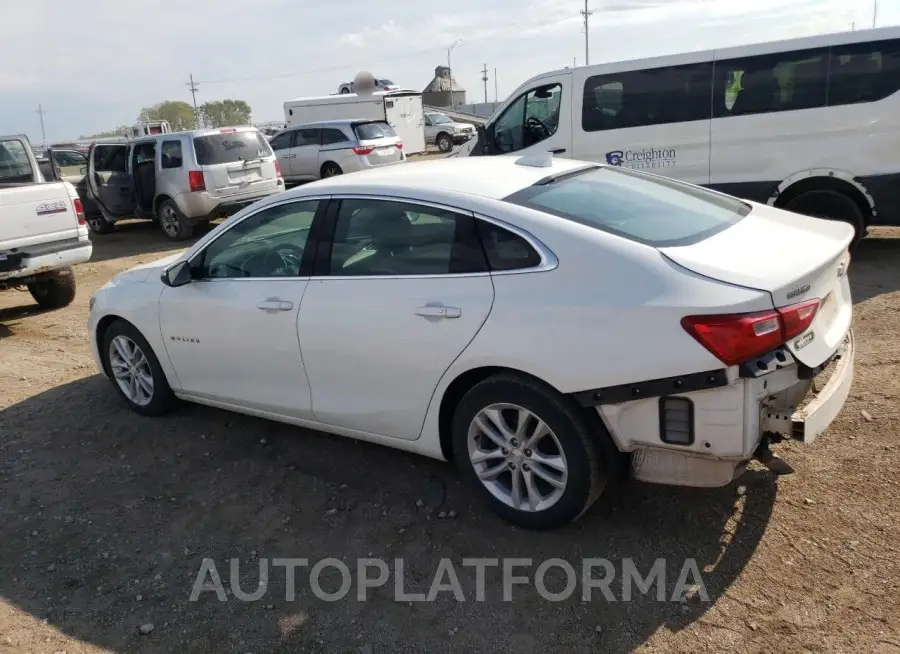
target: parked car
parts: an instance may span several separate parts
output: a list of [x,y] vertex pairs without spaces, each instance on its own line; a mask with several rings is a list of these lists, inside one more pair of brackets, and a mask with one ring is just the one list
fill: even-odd
[[289,182],[309,181],[362,170],[405,162],[402,140],[387,122],[382,120],[337,120],[300,124],[281,132],[269,141],[275,153],[285,180]]
[[66,181],[48,181],[44,179],[28,138],[24,135],[0,136],[0,290],[27,288],[41,308],[52,309],[64,307],[73,301],[76,291],[76,281],[72,266],[89,260],[93,252],[81,202],[73,185]]
[[[374,90],[377,91],[391,91],[401,89],[398,85],[394,84],[391,80],[384,78],[376,78],[376,84]],[[350,81],[339,85],[338,92],[340,94],[348,94],[355,93],[354,82]]]
[[476,128],[473,124],[456,122],[447,115],[435,112],[425,112],[425,133],[426,143],[435,144],[441,152],[449,152],[455,144],[464,143],[476,135]]
[[113,231],[115,222],[128,218],[148,218],[157,222],[168,237],[174,240],[183,240],[191,237],[197,224],[234,213],[253,202],[284,190],[284,184],[277,160],[268,142],[255,127],[243,126],[157,134],[126,142],[99,142],[92,144],[89,155],[87,191],[100,209],[100,215],[89,217],[88,224],[95,234],[104,234]]
[[[628,460],[634,477],[649,482],[697,486],[725,486],[755,457],[784,473],[768,446],[776,433],[812,441],[830,424],[848,396],[853,374],[852,306],[847,273],[852,226],[802,216],[646,173],[547,156],[448,159],[396,166],[315,182],[249,207],[212,231],[186,252],[122,274],[92,298],[88,332],[97,364],[132,410],[149,416],[167,412],[182,398],[454,461],[495,512],[514,523],[533,528],[557,527],[582,515]],[[821,370],[838,360],[813,402],[796,412]]]

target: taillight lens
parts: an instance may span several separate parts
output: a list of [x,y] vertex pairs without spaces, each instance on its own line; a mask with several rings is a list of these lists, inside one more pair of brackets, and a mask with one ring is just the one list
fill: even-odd
[[206,191],[205,183],[205,179],[203,171],[193,170],[188,172],[189,178],[189,187],[191,192]]
[[396,145],[397,148],[402,150],[403,146],[402,142],[398,142]]
[[82,201],[78,198],[73,198],[73,207],[76,215],[78,226],[86,225],[86,221]]
[[353,152],[358,155],[363,156],[370,154],[375,149],[372,147],[357,146],[352,148]]
[[727,366],[735,365],[778,348],[788,340],[806,331],[813,321],[821,301],[817,299],[770,311],[740,314],[706,315],[688,316],[681,320],[682,327],[696,340]]
[[274,163],[276,175],[278,178],[282,178],[282,173],[280,163],[276,160]]

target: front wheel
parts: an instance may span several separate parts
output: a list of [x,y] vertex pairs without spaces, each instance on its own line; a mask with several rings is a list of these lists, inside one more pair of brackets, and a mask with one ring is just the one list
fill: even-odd
[[855,247],[865,235],[865,222],[863,214],[858,204],[849,196],[839,191],[822,189],[804,192],[789,201],[785,206],[786,210],[813,217],[845,222],[851,225],[855,231],[851,247]]
[[322,179],[340,175],[344,172],[342,170],[336,163],[330,162],[326,162],[322,167],[321,171],[321,175]]
[[537,382],[523,377],[502,375],[489,378],[475,386],[464,396],[455,412],[453,422],[453,442],[454,456],[461,471],[494,512],[513,524],[532,529],[554,529],[576,520],[596,501],[608,481],[601,466],[599,435],[591,433],[588,423],[569,399]]
[[76,284],[74,272],[70,266],[46,275],[38,281],[28,284],[28,288],[32,296],[42,309],[58,309],[69,305],[74,300],[76,292]]
[[436,144],[440,152],[446,153],[452,150],[453,143],[451,137],[446,134],[440,134],[436,140]]
[[104,367],[118,393],[122,397],[132,410],[142,415],[153,416],[161,415],[172,410],[177,402],[158,360],[149,344],[139,331],[131,324],[122,320],[118,320],[110,326],[105,333],[100,348]]
[[160,203],[157,213],[158,222],[166,236],[173,240],[178,241],[189,239],[193,234],[194,228],[194,224],[187,219],[178,208],[174,201],[170,199],[166,199]]

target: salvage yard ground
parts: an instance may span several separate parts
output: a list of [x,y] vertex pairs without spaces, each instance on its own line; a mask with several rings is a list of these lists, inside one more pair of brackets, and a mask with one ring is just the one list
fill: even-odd
[[[79,288],[75,304],[61,311],[38,313],[27,293],[0,293],[0,641],[0,652],[410,652],[677,652],[900,652],[900,238],[890,233],[863,241],[851,265],[858,353],[852,395],[835,425],[813,445],[786,444],[777,447],[798,473],[778,480],[756,466],[732,487],[710,490],[673,489],[630,483],[594,508],[576,525],[548,534],[515,530],[475,502],[451,466],[386,449],[194,405],[159,420],[129,413],[94,369],[84,333],[89,295],[118,272],[175,250],[150,223],[131,222],[95,242],[94,260],[77,268]],[[711,602],[658,602],[653,594],[629,602],[581,601],[580,592],[560,604],[543,599],[533,585],[516,586],[511,602],[502,601],[498,571],[487,570],[487,601],[475,602],[473,570],[459,565],[464,557],[524,557],[535,563],[559,557],[579,568],[584,557],[602,557],[616,564],[628,556],[645,575],[658,557],[668,557],[667,600],[684,558],[696,558]],[[427,592],[442,557],[451,558],[467,596],[463,603],[444,591],[435,602],[394,602],[394,579],[359,603],[355,586],[343,600],[328,603],[314,597],[300,570],[296,602],[286,602],[284,570],[271,571],[267,595],[259,602],[218,601],[212,592],[187,601],[204,557],[212,558],[228,587],[228,560],[239,556],[244,591],[256,588],[256,558],[305,557],[312,562],[330,557],[352,562],[363,556],[404,560],[407,592]],[[322,584],[334,591],[340,580],[326,574]],[[551,591],[561,588],[559,576],[547,575]],[[534,578],[534,566],[517,572]]]

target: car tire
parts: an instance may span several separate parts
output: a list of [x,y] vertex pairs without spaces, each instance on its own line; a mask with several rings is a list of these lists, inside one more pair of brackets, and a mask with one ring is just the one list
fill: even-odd
[[44,276],[38,281],[28,284],[28,288],[32,296],[42,309],[58,309],[69,305],[74,300],[76,293],[76,283],[74,271],[70,266]]
[[323,179],[343,174],[343,172],[339,165],[333,162],[326,162],[321,168],[320,174],[322,179]]
[[[557,528],[576,520],[598,499],[607,482],[600,441],[605,435],[594,433],[592,426],[578,406],[573,401],[538,381],[518,375],[496,375],[482,381],[467,392],[456,408],[452,424],[453,454],[462,474],[493,511],[509,522],[525,528],[540,530]],[[535,431],[540,423],[549,430],[541,438]],[[500,429],[490,415],[498,416],[507,429]],[[519,423],[518,416],[524,417],[523,430],[517,431]],[[520,489],[518,507],[515,492],[516,486]]]
[[178,208],[175,202],[170,199],[165,199],[160,204],[157,211],[158,223],[164,234],[173,241],[180,241],[188,239],[193,235],[194,229],[194,223],[189,220]]
[[451,137],[448,134],[442,133],[436,137],[436,144],[440,152],[446,153],[451,151],[453,146],[453,142]]
[[178,403],[157,358],[148,342],[134,326],[123,320],[116,320],[104,333],[100,347],[100,354],[104,369],[118,394],[134,412],[147,416],[158,416],[172,411]]
[[804,192],[788,201],[784,208],[789,211],[809,216],[849,223],[856,231],[850,248],[854,248],[865,235],[866,228],[864,215],[858,204],[851,197],[839,191],[827,189],[821,189]]
[[340,94],[350,94],[350,89],[344,87],[340,89]]
[[108,221],[103,215],[98,213],[86,218],[86,222],[89,229],[92,233],[100,235],[112,233],[115,229],[114,224]]

